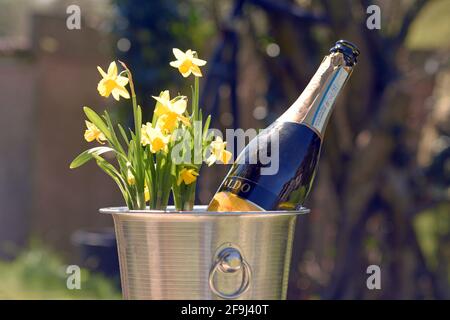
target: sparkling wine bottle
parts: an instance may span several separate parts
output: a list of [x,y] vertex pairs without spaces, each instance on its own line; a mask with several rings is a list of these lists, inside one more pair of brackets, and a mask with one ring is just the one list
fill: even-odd
[[[344,40],[340,40],[330,50],[330,54],[325,56],[320,66],[307,86],[294,104],[272,124],[251,141],[239,155],[208,207],[209,211],[255,211],[278,210],[295,210],[303,204],[311,188],[316,172],[324,133],[336,99],[351,74],[359,52],[358,48],[353,44]],[[270,164],[263,160],[263,155],[270,158]],[[276,173],[268,167],[277,168]]]

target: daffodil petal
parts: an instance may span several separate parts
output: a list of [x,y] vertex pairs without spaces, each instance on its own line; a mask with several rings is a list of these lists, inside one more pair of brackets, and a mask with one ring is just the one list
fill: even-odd
[[95,137],[92,132],[93,131],[87,130],[85,130],[84,137],[87,142],[92,142],[95,138]]
[[207,61],[200,59],[196,58],[192,58],[192,62],[196,65],[198,66],[202,66],[206,65]]
[[190,69],[185,72],[181,72],[181,70],[179,70],[183,77],[187,78],[191,73],[191,69]]
[[130,97],[129,92],[123,87],[119,87],[116,89],[119,93],[119,95],[126,99],[129,99]]
[[179,118],[185,126],[186,125],[188,127],[192,126],[191,125],[191,124],[188,118],[183,116],[178,116],[178,120]]
[[97,66],[97,69],[103,78],[107,77],[107,75],[104,71],[100,66]]
[[102,140],[101,136],[97,136],[96,139],[97,142],[102,145],[105,144]]
[[187,105],[187,103],[186,99],[182,99],[184,98],[180,99],[179,99],[171,104],[172,105],[171,110],[180,115],[184,113],[186,109]]
[[221,159],[221,156],[224,150],[222,147],[220,148],[214,148],[213,150],[213,154],[215,155],[217,159]]
[[168,106],[170,102],[169,100],[168,100],[164,97],[160,97],[152,96],[157,102],[155,107],[155,111],[156,116],[160,116],[169,112],[170,110]]
[[188,169],[190,170],[183,169],[180,174],[185,184],[188,185],[192,183],[197,179],[198,173],[193,170],[195,169]]
[[159,96],[162,98],[166,100],[170,100],[170,94],[169,90],[165,90],[161,92]]
[[215,155],[213,154],[212,154],[206,159],[205,163],[206,162],[208,166],[209,166],[213,165],[216,161],[217,160]]
[[222,163],[227,164],[230,162],[232,156],[231,152],[230,152],[226,150],[225,150],[222,152],[221,159],[220,159]]
[[177,60],[184,60],[185,58],[185,53],[179,49],[177,48],[173,48],[173,50],[172,50],[174,55]]
[[160,117],[168,112],[170,110],[167,107],[159,103],[158,102],[155,108],[154,112],[157,117]]
[[111,92],[114,99],[118,101],[119,101],[120,97],[119,91],[115,89],[116,90],[112,90],[112,92]]
[[107,89],[107,87],[105,83],[105,79],[102,79],[98,84],[97,89],[100,95],[105,97],[109,97],[110,93]]
[[189,49],[185,52],[185,56],[190,59],[191,59],[195,56],[194,55],[196,52],[190,49]]
[[202,74],[200,68],[196,65],[192,65],[190,69],[194,75],[194,76],[201,77],[202,77]]
[[108,77],[116,78],[117,76],[117,72],[118,72],[116,63],[114,62],[116,61],[112,61],[109,66],[108,69],[107,73]]
[[152,96],[155,100],[163,105],[168,105],[169,102],[170,101],[162,97]]
[[128,84],[129,80],[127,77],[119,76],[118,76],[116,80],[117,84],[121,86],[126,86]]
[[149,189],[146,185],[144,189],[144,194],[145,202],[148,202],[150,199],[150,194]]
[[182,61],[178,60],[176,61],[172,61],[168,64],[171,66],[177,68],[179,68],[182,63]]

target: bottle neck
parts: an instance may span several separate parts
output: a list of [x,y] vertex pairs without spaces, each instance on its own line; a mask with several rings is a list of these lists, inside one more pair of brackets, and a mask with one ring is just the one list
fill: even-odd
[[301,123],[309,127],[313,130],[322,138],[333,109],[335,100],[341,91],[349,77],[352,71],[352,67],[346,65],[342,53],[333,53],[325,57],[317,71],[303,92],[290,108],[277,120],[284,121]]

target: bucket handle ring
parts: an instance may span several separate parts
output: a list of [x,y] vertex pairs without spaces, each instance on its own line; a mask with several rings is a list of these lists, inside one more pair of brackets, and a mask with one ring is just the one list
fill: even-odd
[[[210,271],[209,276],[209,286],[212,292],[221,298],[226,299],[235,299],[239,297],[246,292],[249,288],[252,276],[250,265],[247,262],[242,256],[238,249],[231,247],[226,247],[220,251],[215,262]],[[242,267],[242,279],[240,287],[232,294],[226,294],[220,291],[215,287],[214,282],[214,276],[217,271],[228,273],[232,273],[236,272],[241,269]]]

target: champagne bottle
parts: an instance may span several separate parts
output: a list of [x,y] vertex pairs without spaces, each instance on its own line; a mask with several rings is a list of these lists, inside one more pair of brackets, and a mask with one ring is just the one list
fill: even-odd
[[[320,66],[299,98],[272,124],[251,141],[239,155],[208,207],[208,211],[255,211],[278,210],[294,210],[299,208],[304,202],[309,192],[316,173],[324,133],[336,99],[351,74],[360,51],[354,44],[344,40],[339,40],[330,50],[330,54],[325,56]],[[269,155],[274,154],[272,147],[278,147],[278,157],[270,161],[278,161],[276,174],[264,174],[264,170],[270,165],[261,160],[261,154]],[[248,159],[256,159],[253,163]]]

